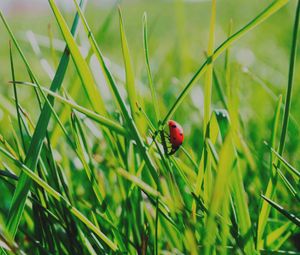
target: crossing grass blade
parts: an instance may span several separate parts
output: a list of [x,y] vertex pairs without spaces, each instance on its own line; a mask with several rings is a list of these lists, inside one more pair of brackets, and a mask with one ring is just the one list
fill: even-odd
[[292,95],[292,91],[294,76],[296,58],[296,54],[298,35],[299,20],[300,12],[300,1],[298,1],[297,4],[293,29],[292,40],[289,69],[288,81],[284,112],[282,129],[281,132],[280,142],[278,152],[279,155],[282,155],[284,148],[287,131],[289,120],[290,110]]
[[213,55],[206,60],[196,72],[189,82],[187,84],[168,112],[163,120],[162,125],[163,127],[167,121],[173,115],[189,92],[195,83],[206,70],[208,65],[211,61],[216,59],[231,45],[237,41],[243,36],[263,22],[279,10],[289,2],[288,0],[276,0],[253,19],[246,25],[231,36],[226,40],[215,50]]
[[[264,230],[267,223],[268,216],[270,212],[270,206],[265,200],[262,204],[262,205],[258,220],[257,233],[257,246],[260,250],[264,247],[262,242]],[[266,189],[265,196],[272,198],[273,198],[275,191],[276,191],[277,175],[276,171],[273,166],[275,160],[272,153],[271,152],[270,163],[270,167],[271,177],[269,181]],[[279,124],[280,110],[282,102],[282,98],[280,95],[278,102],[274,116],[273,121],[273,127],[271,141],[272,147],[275,148],[276,144],[276,136]]]
[[135,176],[124,170],[120,168],[116,170],[118,174],[132,182],[139,187],[144,191],[150,195],[152,195],[154,197],[158,197],[159,195],[159,193],[154,189],[152,187],[145,183]]
[[102,98],[97,88],[90,70],[85,60],[80,52],[75,40],[70,31],[64,19],[57,6],[53,0],[48,1],[59,26],[67,44],[71,56],[73,60],[79,75],[83,84],[84,89],[87,94],[91,104],[94,110],[101,114],[106,115],[106,109]]
[[104,75],[109,86],[117,102],[117,103],[121,110],[122,114],[129,129],[132,137],[135,141],[137,145],[139,153],[140,153],[149,169],[152,177],[156,185],[159,185],[157,171],[146,147],[134,121],[130,113],[127,108],[124,100],[121,96],[119,90],[115,81],[112,75],[105,62],[102,54],[96,42],[92,32],[89,27],[87,22],[81,10],[80,9],[76,0],[74,0],[74,3],[82,21],[84,25],[85,30],[87,34],[92,48],[99,62]]
[[280,169],[276,168],[279,175],[286,187],[288,189],[294,198],[295,197],[299,202],[300,200],[300,195],[299,197],[298,193],[291,183],[289,181],[284,175],[281,171]]
[[[96,38],[101,41],[105,36],[109,27],[111,26],[112,20],[115,11],[115,7],[114,5],[111,9],[110,13],[109,13],[100,27],[96,35]],[[81,82],[80,78],[76,75],[74,75],[74,80],[75,81],[71,82],[72,86],[69,91],[68,90],[70,96],[74,98],[75,100],[80,97],[80,90],[81,86],[80,83]],[[60,128],[57,125],[51,134],[51,138],[53,146],[56,147],[58,140],[60,136],[61,132]],[[66,122],[69,116],[70,112],[68,108],[68,107],[61,109],[60,116],[61,121],[62,119],[62,124]],[[89,63],[93,54],[93,52],[92,48],[90,48],[88,54],[87,52],[86,62]],[[49,35],[49,40],[51,40],[51,38]]]
[[268,198],[263,195],[260,196],[265,200],[274,208],[278,211],[284,216],[299,227],[300,227],[300,219],[296,216],[294,214],[290,213],[281,206],[280,205],[276,203],[272,200]]
[[[76,113],[72,112],[72,119],[73,131],[76,141],[76,150],[79,157],[82,163],[95,195],[99,204],[99,207],[103,206],[104,200],[104,195],[101,191],[99,187],[99,183],[97,181],[95,169],[95,165],[93,163],[91,152],[88,146],[88,140],[87,142],[86,132],[84,129],[83,124],[76,114]],[[119,232],[114,226],[112,230],[117,240],[120,250],[125,251],[126,249]],[[105,214],[109,221],[111,221],[114,225],[116,216],[113,217],[109,206],[107,205],[107,209],[105,210]]]
[[[112,120],[86,108],[79,105],[69,99],[65,98],[58,94],[53,92],[45,87],[41,86],[40,88],[46,93],[50,95],[56,99],[58,101],[70,107],[75,110],[84,114],[95,121],[112,130],[122,135],[127,135],[127,131],[118,123]],[[15,81],[15,84],[25,85],[33,87],[37,87],[37,85],[33,83],[25,82],[21,82]]]
[[[36,129],[32,138],[30,146],[27,153],[25,161],[25,165],[31,168],[31,169],[35,169],[41,149],[42,143],[45,137],[46,130],[48,125],[51,113],[51,106],[54,102],[52,97],[48,99],[43,93],[44,98],[47,102],[44,107],[40,116]],[[21,173],[21,174],[11,205],[7,225],[8,229],[13,236],[15,236],[20,220],[22,216],[27,195],[29,190],[30,184],[30,179],[27,178],[27,176]],[[69,55],[66,49],[61,59],[60,64],[57,70],[56,74],[54,78],[51,86],[51,90],[55,91],[61,86],[68,63],[69,59]],[[30,66],[17,41],[13,33],[8,24],[1,11],[0,12],[0,16],[9,34],[29,72],[34,81],[39,86],[37,79],[31,70]],[[77,29],[78,21],[78,15],[76,15],[72,26],[72,33],[75,34]]]
[[229,132],[223,145],[220,154],[220,158],[218,166],[218,170],[213,191],[212,190],[212,195],[210,199],[209,210],[209,215],[206,222],[206,233],[204,238],[204,242],[206,246],[205,249],[206,254],[210,254],[213,250],[213,245],[215,241],[217,233],[217,223],[215,220],[217,213],[221,211],[220,208],[224,201],[230,202],[225,197],[228,196],[229,186],[231,180],[230,176],[235,162],[236,153],[233,145],[232,136],[230,132]]
[[88,219],[77,209],[70,204],[61,194],[56,191],[47,183],[41,179],[41,178],[25,165],[19,161],[15,159],[12,155],[0,147],[0,152],[8,158],[13,161],[14,164],[18,167],[32,180],[47,192],[47,194],[51,196],[59,202],[65,205],[68,209],[77,219],[83,223],[111,248],[111,250],[116,251],[118,248],[106,235],[102,233],[100,229],[98,228]]
[[18,106],[19,104],[18,95],[16,86],[15,81],[16,80],[15,78],[14,63],[12,53],[12,48],[11,43],[9,43],[10,47],[10,57],[11,69],[12,77],[14,92],[16,108],[18,123],[19,130],[21,138],[23,149],[25,149],[25,143],[23,135],[23,131],[22,127],[21,122],[20,110]]
[[299,170],[298,170],[290,164],[277,152],[272,148],[269,149],[272,151],[272,152],[279,160],[286,169],[294,176],[299,179],[300,178],[300,174]]
[[283,237],[285,233],[290,231],[293,224],[291,222],[287,222],[278,228],[274,230],[266,236],[266,237],[263,241],[265,247],[273,247],[271,246],[279,240],[279,239]]

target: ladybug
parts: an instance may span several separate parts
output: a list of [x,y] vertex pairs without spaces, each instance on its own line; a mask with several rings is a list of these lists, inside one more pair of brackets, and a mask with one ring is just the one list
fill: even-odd
[[183,129],[181,125],[175,121],[174,120],[170,120],[168,121],[169,131],[169,136],[168,134],[169,141],[171,145],[171,150],[168,152],[167,148],[164,134],[162,132],[162,139],[163,145],[165,149],[166,154],[171,155],[175,153],[179,148],[182,144],[184,139]]

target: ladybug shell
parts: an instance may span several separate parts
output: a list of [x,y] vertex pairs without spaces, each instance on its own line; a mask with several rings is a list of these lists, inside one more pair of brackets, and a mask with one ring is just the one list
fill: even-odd
[[174,120],[170,120],[168,123],[169,127],[170,139],[170,143],[172,144],[172,148],[179,148],[180,146],[183,142],[184,138],[183,129],[180,124],[179,124],[175,121]]

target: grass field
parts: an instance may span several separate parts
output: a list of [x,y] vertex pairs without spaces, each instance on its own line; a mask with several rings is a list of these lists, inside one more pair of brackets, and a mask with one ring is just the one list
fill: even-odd
[[[50,0],[32,4],[19,1],[3,4],[0,10],[0,214],[0,254],[300,254],[300,173],[299,147],[300,81],[297,45],[300,7],[300,1],[276,0],[237,1],[145,0],[102,1],[70,0],[64,2]],[[172,145],[169,138],[168,120],[174,120],[183,127],[184,142],[173,155],[169,155]]]

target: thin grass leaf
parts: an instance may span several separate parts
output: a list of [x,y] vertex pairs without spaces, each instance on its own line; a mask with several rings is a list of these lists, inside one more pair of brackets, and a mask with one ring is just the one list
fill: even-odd
[[291,222],[287,222],[278,228],[274,230],[266,236],[266,237],[263,241],[265,247],[272,247],[272,245],[282,237],[286,232],[290,230],[293,225]]
[[9,43],[10,49],[10,58],[11,68],[12,78],[14,90],[15,101],[16,107],[17,117],[19,130],[21,138],[23,148],[25,151],[25,143],[23,135],[23,131],[21,123],[21,119],[20,112],[18,105],[19,105],[18,98],[17,89],[15,83],[14,83],[16,79],[15,78],[14,63],[12,55],[12,48],[11,43]]
[[138,149],[150,171],[152,177],[157,186],[159,184],[157,172],[152,160],[139,132],[134,121],[133,120],[131,115],[126,106],[125,102],[121,96],[116,83],[104,60],[103,56],[96,42],[92,32],[89,27],[87,22],[76,0],[73,1],[79,14],[82,20],[92,48],[100,64],[102,70],[107,82],[115,97],[127,124],[130,131],[132,137],[136,142]]
[[[50,90],[46,88],[41,86],[41,89],[46,93],[50,95],[62,103],[72,108],[85,115],[93,120],[110,129],[118,133],[119,134],[126,136],[127,132],[121,125],[114,121],[110,119],[81,106],[68,99],[65,98],[56,93],[55,93]],[[33,83],[25,82],[20,82],[16,81],[15,83],[18,84],[30,86],[35,87],[37,87],[37,85]]]
[[105,116],[107,115],[106,108],[102,98],[97,88],[90,70],[85,60],[80,52],[78,47],[73,36],[68,27],[62,15],[53,0],[48,1],[63,35],[68,47],[71,56],[73,60],[77,70],[78,74],[82,81],[84,89],[86,92],[92,106],[95,111]]
[[142,124],[139,117],[136,115],[137,109],[138,111],[136,104],[138,96],[137,95],[137,89],[135,84],[135,80],[133,71],[131,58],[130,54],[127,40],[125,32],[123,19],[122,15],[121,10],[122,9],[118,8],[119,16],[119,21],[120,33],[122,49],[124,65],[125,67],[126,84],[126,88],[128,95],[128,99],[131,111],[131,114],[138,128],[140,129]]
[[155,197],[157,197],[159,196],[159,192],[135,176],[124,170],[120,168],[119,168],[116,170],[118,174],[129,180],[135,184],[135,185],[139,187],[146,193]]
[[275,166],[274,166],[276,169],[279,175],[286,187],[296,199],[300,202],[300,196],[299,196],[297,191],[296,190],[286,177],[284,175],[280,169]]
[[[207,65],[207,70],[205,75],[204,92],[204,116],[203,131],[203,135],[204,139],[206,138],[210,138],[209,126],[209,122],[211,115],[211,104],[212,92],[213,70],[213,60],[211,57],[211,61]],[[212,190],[212,182],[213,182],[211,170],[211,160],[210,155],[207,151],[205,146],[203,149],[204,165],[203,191],[203,195],[204,203],[208,205]],[[208,47],[207,54],[209,58],[213,55],[214,44],[215,38],[215,33],[216,11],[216,0],[213,0],[212,2],[210,23]],[[196,183],[196,186],[201,185],[201,183]],[[198,172],[198,176],[203,174]],[[200,168],[198,171],[201,171],[201,166]],[[208,251],[206,248],[206,254]],[[197,179],[200,180],[200,178]]]
[[[40,116],[35,132],[32,138],[31,142],[25,161],[25,165],[31,169],[35,169],[38,159],[41,150],[42,142],[45,136],[51,113],[51,107],[54,102],[53,98],[48,98],[42,93],[47,103],[45,105]],[[7,226],[12,236],[15,236],[20,220],[22,216],[26,199],[30,186],[30,180],[25,174],[21,174],[11,205],[9,213]],[[55,76],[51,85],[51,90],[55,91],[61,86],[66,69],[68,64],[69,58],[67,47],[62,57],[58,68]],[[39,87],[39,83],[31,70],[30,66],[17,41],[13,33],[8,24],[1,11],[0,12],[0,16],[6,28],[26,66],[29,72],[31,77],[33,77],[34,81]],[[75,35],[78,23],[78,15],[76,14],[72,27],[72,31],[73,35]]]
[[238,161],[234,170],[233,169],[232,192],[232,196],[234,201],[237,221],[238,222],[238,226],[242,240],[242,243],[244,247],[244,251],[248,254],[256,254],[254,240],[252,231],[253,226],[251,222],[250,214],[248,204],[246,198],[245,190],[243,182],[241,170],[239,166]]
[[221,211],[220,208],[225,199],[225,195],[228,194],[229,187],[230,181],[231,183],[230,172],[232,171],[235,161],[236,154],[233,143],[231,133],[229,132],[223,145],[220,154],[220,160],[218,165],[218,169],[215,183],[210,200],[209,209],[209,214],[206,223],[206,234],[204,238],[205,248],[206,255],[211,253],[213,247],[212,247],[215,242],[216,237],[217,233],[217,223],[215,220],[215,216]]
[[101,239],[105,243],[115,252],[118,248],[106,235],[89,220],[77,209],[70,204],[61,194],[56,191],[47,183],[41,179],[41,178],[25,165],[19,161],[14,158],[11,154],[2,148],[0,146],[0,152],[5,156],[11,160],[18,167],[32,180],[41,187],[51,196],[59,202],[65,205],[72,214],[79,220],[83,223]]
[[292,96],[292,90],[294,77],[294,73],[296,58],[297,41],[298,37],[297,35],[298,33],[299,22],[300,10],[300,1],[298,1],[295,16],[293,31],[292,39],[292,43],[290,57],[289,72],[288,77],[288,81],[286,97],[284,114],[283,119],[282,130],[281,134],[279,147],[278,152],[279,155],[282,155],[284,149],[289,119],[291,102]]
[[299,179],[300,177],[300,172],[286,161],[281,155],[272,148],[270,148],[270,149],[283,165],[290,173]]
[[143,16],[143,37],[145,58],[147,73],[149,85],[150,88],[153,105],[154,110],[155,114],[155,123],[159,124],[158,123],[160,119],[159,105],[158,102],[156,92],[154,88],[152,75],[150,66],[149,57],[148,38],[147,20],[147,16],[146,11]]
[[288,219],[299,227],[300,227],[300,218],[299,218],[293,214],[290,213],[281,206],[276,203],[270,199],[266,197],[263,195],[261,195],[262,198],[266,200],[269,204],[283,215]]
[[[269,204],[265,201],[263,201],[261,209],[258,220],[257,233],[257,246],[260,250],[264,247],[262,242],[264,230],[267,223],[267,221],[270,211],[271,208]],[[265,194],[265,196],[272,198],[273,198],[276,190],[277,177],[276,172],[274,172],[273,164],[274,160],[273,155],[271,152],[270,165],[271,177],[268,183],[267,188]],[[275,147],[276,137],[277,132],[279,124],[280,110],[281,105],[282,101],[282,97],[280,95],[278,102],[275,113],[273,119],[273,128],[271,137],[271,141],[272,147]]]
[[199,78],[206,70],[208,65],[211,61],[216,59],[230,46],[237,41],[243,36],[270,17],[272,15],[278,11],[284,6],[288,3],[288,0],[276,0],[258,15],[242,28],[235,33],[226,40],[215,50],[213,55],[207,59],[197,71],[185,87],[168,112],[163,120],[161,125],[164,126],[176,111],[195,83]]

